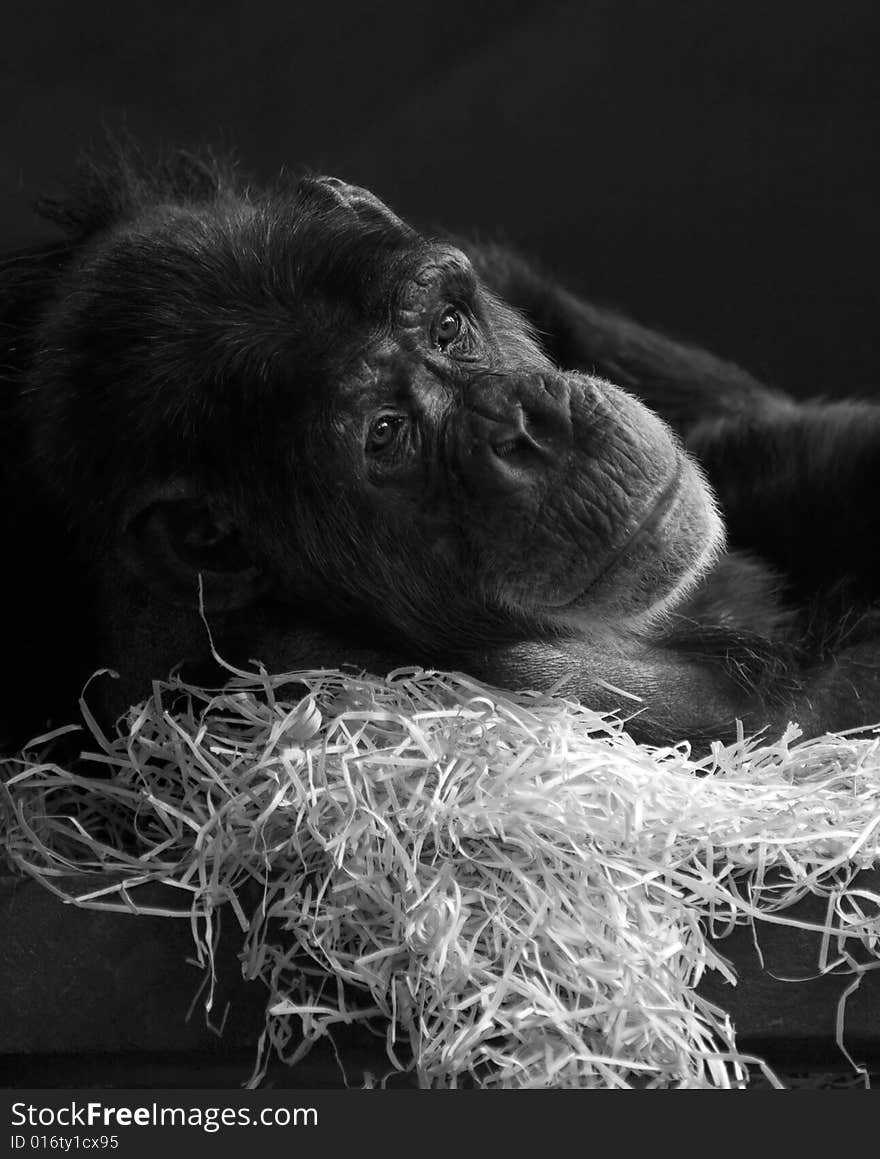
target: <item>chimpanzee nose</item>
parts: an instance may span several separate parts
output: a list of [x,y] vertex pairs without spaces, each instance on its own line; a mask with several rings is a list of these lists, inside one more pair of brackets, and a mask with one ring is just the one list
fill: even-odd
[[526,377],[492,376],[473,386],[467,402],[463,455],[465,474],[481,484],[506,489],[522,487],[556,468],[571,446],[570,388],[562,377],[534,375]]

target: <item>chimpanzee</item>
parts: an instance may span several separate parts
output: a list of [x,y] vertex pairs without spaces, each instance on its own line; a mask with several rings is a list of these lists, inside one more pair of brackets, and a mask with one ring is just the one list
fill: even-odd
[[256,659],[273,671],[350,664],[378,673],[409,664],[464,670],[499,686],[559,690],[625,716],[638,739],[661,743],[688,737],[697,742],[796,720],[807,734],[880,721],[876,601],[878,594],[880,408],[867,403],[798,403],[734,366],[583,302],[505,249],[419,234],[369,192],[332,177],[302,175],[266,190],[250,188],[226,162],[180,152],[152,166],[126,148],[100,164],[85,163],[70,193],[39,208],[64,231],[56,243],[7,256],[0,269],[4,579],[6,583],[2,725],[9,747],[46,723],[73,717],[81,684],[100,666],[121,675],[92,685],[106,719],[141,697],[179,662],[203,679],[216,679],[200,600],[219,652],[234,664]]

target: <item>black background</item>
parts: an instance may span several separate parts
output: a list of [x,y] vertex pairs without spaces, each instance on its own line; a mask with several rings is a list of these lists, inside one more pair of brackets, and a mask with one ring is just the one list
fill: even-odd
[[874,395],[878,259],[880,55],[870,0],[799,0],[760,4],[691,0],[589,0],[538,6],[429,0],[353,4],[275,0],[186,4],[46,0],[5,13],[0,53],[3,128],[0,155],[0,245],[17,245],[45,234],[29,213],[29,200],[70,172],[77,151],[101,139],[101,127],[126,128],[147,146],[207,143],[235,148],[245,168],[260,178],[301,163],[368,185],[411,220],[510,240],[583,293],[740,361],[761,376],[800,395]]

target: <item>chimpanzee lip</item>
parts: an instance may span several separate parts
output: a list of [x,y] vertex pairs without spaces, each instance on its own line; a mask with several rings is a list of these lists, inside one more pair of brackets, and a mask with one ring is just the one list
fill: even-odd
[[627,538],[610,556],[600,570],[576,596],[555,607],[557,611],[579,605],[586,595],[615,570],[620,560],[659,525],[674,505],[682,489],[684,469],[684,462],[681,454],[676,454],[675,464],[670,478],[662,488],[639,523]]

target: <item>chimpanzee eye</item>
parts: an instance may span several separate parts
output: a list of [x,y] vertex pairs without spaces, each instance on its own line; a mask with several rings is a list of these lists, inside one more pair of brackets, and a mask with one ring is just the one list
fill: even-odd
[[435,325],[433,339],[436,346],[441,350],[445,349],[460,336],[463,328],[463,321],[460,313],[455,307],[446,307],[439,316]]
[[382,451],[392,444],[397,437],[405,421],[402,415],[387,414],[380,416],[373,421],[369,428],[367,438],[367,451]]

